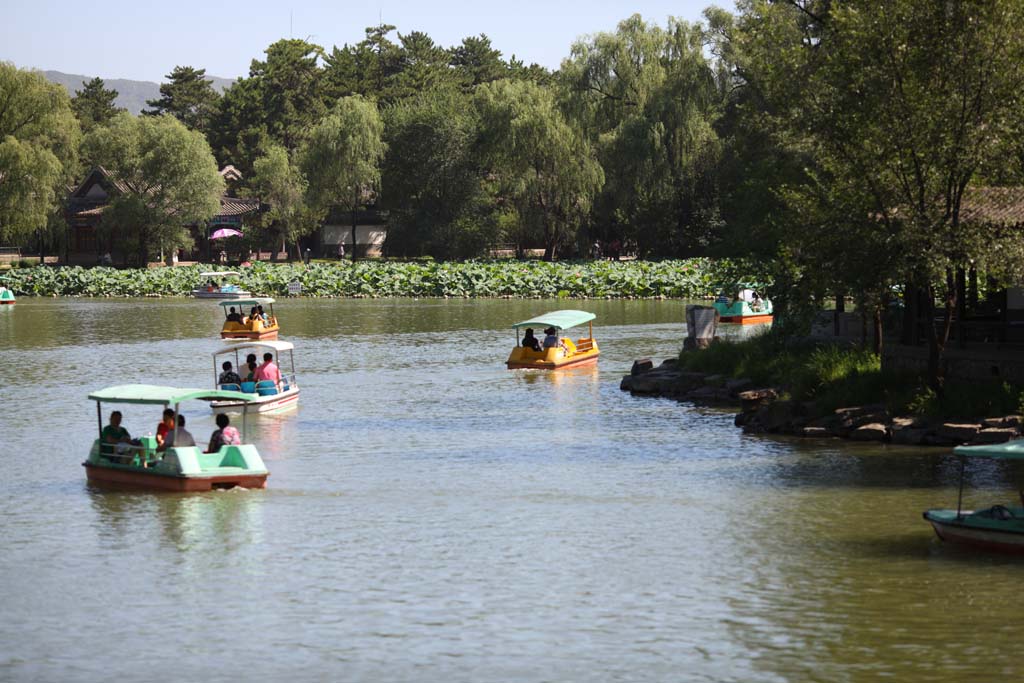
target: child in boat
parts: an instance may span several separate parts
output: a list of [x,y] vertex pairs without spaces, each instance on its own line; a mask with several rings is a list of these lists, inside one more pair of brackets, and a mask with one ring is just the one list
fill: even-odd
[[538,352],[541,351],[540,341],[534,336],[534,332],[532,328],[526,328],[522,343],[522,347],[531,349]]
[[163,445],[166,438],[167,433],[174,429],[174,410],[170,408],[167,408],[163,410],[162,419],[157,428],[156,433],[156,439],[158,447]]

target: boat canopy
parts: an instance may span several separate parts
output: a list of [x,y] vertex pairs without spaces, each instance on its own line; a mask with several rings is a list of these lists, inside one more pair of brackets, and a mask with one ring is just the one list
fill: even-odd
[[180,388],[154,385],[134,384],[128,384],[109,387],[89,394],[89,399],[109,403],[164,405],[175,404],[190,400],[221,400],[225,399],[251,401],[255,398],[254,394],[216,389]]
[[558,310],[524,321],[513,324],[512,327],[516,329],[531,327],[543,329],[549,327],[553,327],[558,330],[568,329],[594,320],[597,316],[593,313],[577,310]]
[[200,277],[207,278],[211,277],[232,276],[240,276],[241,273],[234,271],[215,271],[211,272],[204,272],[200,273]]
[[961,456],[995,459],[1017,459],[1024,460],[1024,441],[1010,441],[1005,443],[999,444],[971,446],[959,446],[954,449],[954,453]]
[[278,351],[289,351],[294,349],[294,345],[290,342],[277,340],[262,340],[258,341],[238,340],[238,343],[233,344],[224,347],[213,353],[215,357],[221,354],[234,352],[242,348],[257,347],[272,349]]
[[235,306],[250,305],[254,306],[259,305],[267,305],[275,303],[275,299],[268,297],[251,297],[253,298],[231,299],[222,300],[217,304],[224,307]]

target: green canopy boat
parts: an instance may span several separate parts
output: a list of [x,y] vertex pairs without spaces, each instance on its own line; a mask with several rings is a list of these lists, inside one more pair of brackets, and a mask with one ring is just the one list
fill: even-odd
[[[506,364],[509,369],[532,369],[555,370],[597,363],[600,351],[593,337],[592,321],[596,318],[595,314],[583,311],[566,309],[547,313],[512,325],[516,332],[516,346],[511,352]],[[558,332],[588,323],[588,336],[574,341],[566,337],[559,337]],[[542,349],[532,333],[533,328],[545,331],[551,338],[557,338],[558,344]],[[520,329],[527,329],[527,336],[520,341],[519,333]]]
[[[100,437],[94,441],[87,460],[83,463],[90,483],[176,491],[193,491],[240,487],[251,488],[264,488],[269,474],[255,446],[245,442],[245,421],[243,417],[240,443],[222,445],[214,452],[207,453],[186,438],[179,410],[180,403],[193,400],[211,401],[226,400],[249,401],[256,397],[246,393],[216,389],[180,388],[152,385],[130,384],[109,387],[89,394],[89,399],[96,401]],[[113,429],[105,434],[102,407],[103,403],[172,407],[175,427],[166,434],[171,445],[164,447],[158,446],[158,439],[151,434],[131,441],[126,432],[119,438],[113,436],[120,428],[120,410],[110,416]]]
[[987,549],[1008,552],[1024,552],[1024,492],[1020,493],[1022,507],[1012,507],[997,504],[981,510],[962,510],[964,477],[968,460],[975,458],[1024,461],[1024,441],[1011,441],[1003,444],[958,447],[953,451],[961,460],[959,491],[956,510],[948,509],[930,509],[923,513],[924,519],[930,523],[941,540]]

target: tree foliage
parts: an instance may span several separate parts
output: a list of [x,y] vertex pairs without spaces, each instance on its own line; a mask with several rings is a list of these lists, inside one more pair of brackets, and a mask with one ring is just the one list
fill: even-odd
[[514,206],[522,230],[537,236],[545,247],[545,260],[552,260],[561,250],[573,247],[580,227],[588,218],[593,201],[604,181],[604,173],[588,140],[570,124],[557,105],[553,91],[533,82],[504,80],[482,85],[476,90],[476,103],[481,116],[482,152],[494,177],[498,196]]
[[61,86],[49,83],[40,73],[16,68],[10,63],[0,61],[0,242],[7,244],[20,244],[34,233],[45,228],[50,218],[61,204],[64,186],[77,172],[77,147],[80,136],[79,125],[72,111],[67,91]]
[[104,166],[125,191],[115,196],[103,219],[104,228],[113,231],[124,241],[127,248],[135,248],[139,264],[145,264],[155,250],[186,246],[189,240],[186,225],[207,221],[219,212],[219,200],[224,190],[224,183],[205,138],[198,132],[189,130],[180,121],[168,115],[139,117],[121,113],[114,117],[109,126],[93,130],[83,141],[83,155],[91,164]]
[[300,166],[308,180],[307,199],[311,208],[324,214],[332,207],[338,207],[352,215],[352,241],[354,258],[356,243],[356,211],[365,206],[378,188],[380,179],[380,165],[385,152],[382,120],[375,104],[359,96],[343,97],[329,113],[312,129],[304,146],[300,151]]
[[153,109],[143,112],[148,115],[170,114],[189,128],[206,133],[209,129],[220,97],[212,85],[212,81],[206,79],[206,70],[185,66],[177,66],[166,77],[169,81],[160,85],[161,98],[147,101],[147,105]]
[[95,127],[105,125],[122,109],[115,106],[114,102],[118,96],[118,91],[111,89],[106,89],[103,79],[96,77],[87,82],[83,82],[83,89],[75,92],[75,96],[71,100],[71,107],[79,121],[83,132],[88,133]]
[[670,18],[666,29],[646,23],[638,14],[620,23],[615,33],[600,33],[573,46],[571,57],[563,63],[561,76],[569,92],[569,106],[597,146],[607,179],[599,204],[599,217],[606,232],[619,233],[637,243],[642,253],[654,255],[680,255],[705,250],[719,230],[717,171],[721,145],[713,126],[721,101],[713,67],[703,51],[705,36],[702,27]]
[[271,233],[275,239],[271,253],[276,257],[279,244],[290,242],[297,245],[298,239],[312,231],[316,227],[319,216],[306,205],[305,196],[308,184],[304,176],[285,149],[279,145],[270,145],[254,163],[254,173],[249,185],[254,194],[270,208],[259,218],[264,234]]
[[389,227],[386,246],[387,252],[394,255],[429,255],[439,258],[473,257],[486,252],[499,238],[493,215],[494,208],[483,185],[483,170],[478,158],[479,120],[470,97],[453,86],[426,91],[387,109],[384,116],[387,148],[382,175],[382,201],[390,208]]

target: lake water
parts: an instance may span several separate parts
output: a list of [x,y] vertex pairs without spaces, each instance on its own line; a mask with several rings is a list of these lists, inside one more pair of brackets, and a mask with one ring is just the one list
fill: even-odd
[[[598,313],[599,367],[549,375],[503,368],[514,337],[509,324],[563,304],[537,301],[301,300],[277,306],[285,338],[295,342],[302,404],[289,415],[250,419],[250,432],[271,472],[267,490],[183,495],[105,492],[87,487],[82,462],[96,433],[96,411],[86,394],[107,385],[137,382],[208,386],[221,317],[216,305],[188,300],[22,300],[11,310],[0,308],[0,435],[0,681],[352,680],[421,681],[954,681],[1011,679],[1024,675],[1021,624],[1023,560],[977,555],[941,545],[920,515],[924,508],[955,504],[958,466],[946,450],[743,436],[730,413],[659,399],[634,398],[617,388],[634,358],[675,356],[683,335],[683,302],[600,301],[568,304]],[[1003,463],[971,467],[967,504],[1010,502],[1022,474]],[[155,429],[159,410],[128,405],[124,424],[134,435]],[[199,441],[215,428],[207,406],[196,403],[184,410]]]

